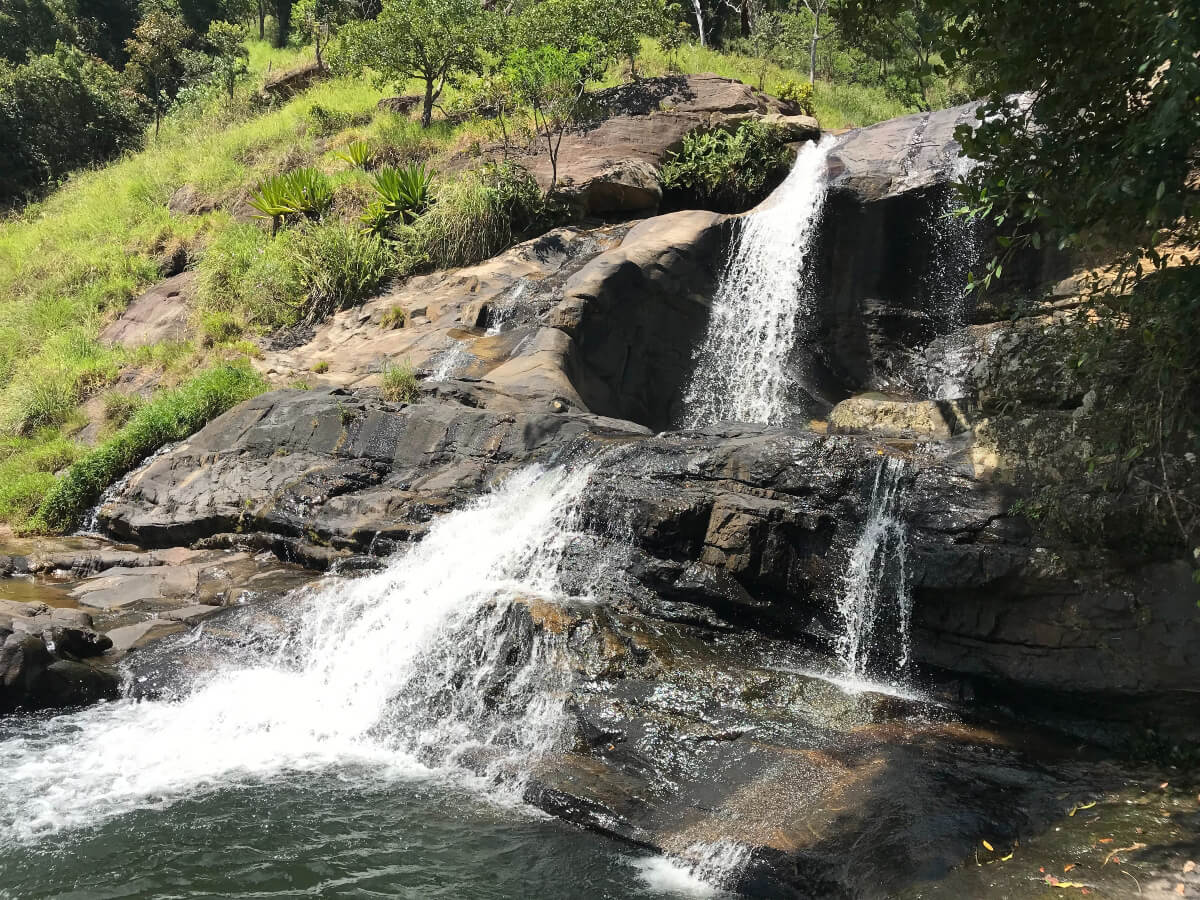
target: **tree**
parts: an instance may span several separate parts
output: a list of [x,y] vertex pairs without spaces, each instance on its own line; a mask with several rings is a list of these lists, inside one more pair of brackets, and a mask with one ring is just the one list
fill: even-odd
[[860,46],[879,59],[895,58],[901,73],[910,84],[913,98],[922,109],[929,109],[928,93],[930,78],[941,69],[934,65],[934,54],[945,33],[946,17],[945,6],[948,0],[843,0],[829,10],[845,39]]
[[433,106],[450,78],[460,73],[480,71],[478,47],[485,34],[485,14],[478,0],[387,0],[376,20],[351,23],[341,30],[335,55],[338,68],[356,73],[370,68],[381,83],[403,82],[417,77],[425,83],[421,123],[427,128],[431,122]]
[[557,47],[569,53],[586,52],[593,67],[590,77],[596,78],[608,62],[623,59],[628,60],[631,76],[636,77],[636,57],[640,50],[641,36],[658,37],[670,27],[678,14],[678,6],[665,0],[544,0],[528,5],[521,14],[515,29],[515,44],[530,51],[545,46]]
[[818,43],[823,36],[820,31],[822,17],[828,12],[831,0],[803,0],[804,5],[811,15],[813,20],[809,49],[810,84],[815,85],[817,54]]
[[274,46],[278,48],[286,47],[291,31],[291,24],[293,0],[271,0],[272,6],[276,20],[276,32],[274,36]]
[[551,180],[547,195],[556,190],[558,156],[564,131],[576,119],[586,87],[589,72],[595,62],[586,50],[569,52],[556,47],[544,45],[533,50],[519,49],[508,56],[506,68],[507,78],[518,98],[532,108],[536,132],[546,141],[551,168]]
[[121,78],[110,66],[74,47],[59,43],[54,53],[35,57],[26,64],[0,74],[0,158],[6,162],[0,169],[0,199],[6,200],[29,193],[79,167],[106,160],[140,144],[146,119],[134,94],[123,86]]
[[295,4],[294,15],[299,17],[304,31],[314,42],[316,57],[318,65],[323,65],[323,51],[336,34],[341,26],[354,19],[363,19],[372,18],[380,12],[374,0],[300,0]]
[[185,72],[181,61],[183,52],[192,33],[180,17],[158,10],[150,12],[134,30],[134,35],[126,43],[129,60],[124,72],[127,81],[148,98],[154,116],[155,136],[158,136],[162,116],[184,80]]
[[758,68],[758,89],[764,89],[766,73],[773,63],[785,66],[789,66],[793,60],[794,48],[789,31],[782,16],[776,13],[760,13],[755,19],[750,38],[750,46]]
[[213,75],[226,91],[229,99],[233,99],[236,82],[248,73],[249,52],[244,45],[246,31],[244,27],[221,21],[215,21],[210,24],[206,36],[206,42],[213,59],[212,68]]
[[1200,540],[1200,481],[1185,455],[1195,452],[1200,422],[1200,189],[1200,5],[1182,0],[1046,0],[1035,15],[1015,4],[936,0],[938,10],[950,22],[941,39],[940,54],[967,64],[983,100],[974,126],[958,129],[963,148],[978,163],[967,186],[973,212],[988,219],[997,231],[997,252],[977,284],[990,286],[1019,249],[1076,247],[1114,262],[1115,280],[1093,285],[1085,314],[1077,319],[1064,367],[1097,391],[1096,412],[1072,420],[1072,446],[1081,447],[1077,473],[1056,472],[1069,491],[1046,508],[1069,529],[1085,510],[1080,496],[1091,490],[1141,503],[1147,515],[1137,534],[1162,552],[1169,528],[1180,549],[1194,550]]
[[52,53],[59,39],[73,44],[73,35],[54,7],[43,0],[6,0],[0,7],[0,59],[19,65],[34,56]]

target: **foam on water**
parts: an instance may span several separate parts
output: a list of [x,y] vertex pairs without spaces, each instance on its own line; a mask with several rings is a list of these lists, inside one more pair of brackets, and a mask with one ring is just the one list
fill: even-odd
[[639,874],[639,878],[647,887],[656,892],[693,897],[713,897],[735,889],[738,878],[750,862],[751,850],[745,845],[729,839],[712,842],[691,844],[681,855],[659,855],[632,860],[632,864]]
[[86,826],[138,808],[159,807],[235,781],[335,766],[342,772],[362,765],[377,773],[419,777],[434,772],[461,772],[465,755],[482,746],[490,751],[487,775],[519,770],[554,742],[561,723],[552,648],[536,643],[518,672],[491,679],[499,666],[511,666],[500,649],[506,638],[504,620],[514,597],[554,595],[562,550],[572,539],[576,505],[592,471],[531,468],[514,474],[498,490],[436,522],[426,537],[377,574],[350,581],[332,579],[296,602],[299,628],[252,664],[215,672],[177,701],[121,701],[39,721],[0,744],[0,844],[26,843],[58,830]]

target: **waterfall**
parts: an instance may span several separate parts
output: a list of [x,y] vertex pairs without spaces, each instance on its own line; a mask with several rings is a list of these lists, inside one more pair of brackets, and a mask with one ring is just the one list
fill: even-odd
[[[981,240],[976,219],[954,214],[961,203],[954,187],[950,185],[930,224],[935,245],[932,267],[924,279],[928,302],[939,333],[944,335],[968,324],[970,310],[967,288],[969,275],[981,256]],[[948,344],[943,350],[945,366],[927,368],[927,390],[934,399],[959,399],[964,395],[966,374],[973,356],[971,340],[965,336],[956,344]],[[962,181],[977,164],[968,157],[958,155],[951,163],[954,183]]]
[[784,424],[795,406],[796,379],[791,369],[793,350],[806,334],[808,320],[813,314],[813,276],[808,266],[827,191],[827,156],[837,140],[827,136],[817,144],[806,144],[800,151],[789,176],[764,204],[743,218],[727,264],[715,293],[706,336],[693,358],[693,374],[684,396],[684,427],[694,428],[726,420],[773,424]]
[[525,646],[514,648],[516,598],[561,595],[558,572],[564,550],[576,539],[577,509],[592,467],[572,470],[528,468],[509,477],[503,485],[470,506],[441,517],[423,538],[378,573],[354,580],[326,579],[320,586],[292,597],[290,633],[235,663],[227,659],[190,686],[178,701],[118,701],[70,714],[34,719],[19,736],[0,741],[0,844],[30,842],[61,829],[81,827],[141,808],[162,806],[231,784],[291,772],[336,769],[340,778],[363,768],[372,776],[428,777],[432,771],[511,787],[558,736],[563,715],[557,689],[563,678],[548,639],[526,633]]
[[851,552],[837,604],[843,623],[843,631],[837,642],[837,652],[844,673],[855,680],[878,674],[893,678],[902,674],[909,664],[912,597],[906,569],[907,529],[902,519],[904,462],[897,457],[881,457],[875,476],[865,526]]

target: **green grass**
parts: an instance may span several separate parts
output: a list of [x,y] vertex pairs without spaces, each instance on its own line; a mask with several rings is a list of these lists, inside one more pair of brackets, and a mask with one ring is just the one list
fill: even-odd
[[76,528],[82,516],[98,499],[105,488],[147,456],[168,442],[187,437],[209,421],[238,403],[267,389],[266,383],[247,365],[221,364],[202,372],[178,387],[161,393],[132,413],[127,423],[108,439],[73,462],[65,475],[50,486],[28,526],[31,530],[63,533]]
[[384,399],[393,402],[410,403],[417,399],[419,392],[418,383],[412,366],[406,361],[402,361],[399,365],[385,363],[381,373],[381,392]]

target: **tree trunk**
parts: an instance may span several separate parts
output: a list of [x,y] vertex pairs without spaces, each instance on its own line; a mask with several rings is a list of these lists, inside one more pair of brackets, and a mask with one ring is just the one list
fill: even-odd
[[810,47],[810,85],[815,85],[816,58],[819,35],[820,16],[819,12],[814,10],[814,23]]
[[433,77],[427,77],[425,81],[425,93],[423,103],[422,118],[421,120],[423,128],[428,128],[431,124],[434,99],[434,81]]
[[260,41],[265,39],[266,0],[258,0],[257,13],[258,11],[258,29]]
[[292,0],[275,0],[275,7],[277,27],[277,33],[275,37],[275,47],[280,48],[286,47],[290,33],[291,24]]
[[741,20],[742,37],[749,38],[751,34],[752,27],[750,5],[750,0],[742,0],[740,12]]

